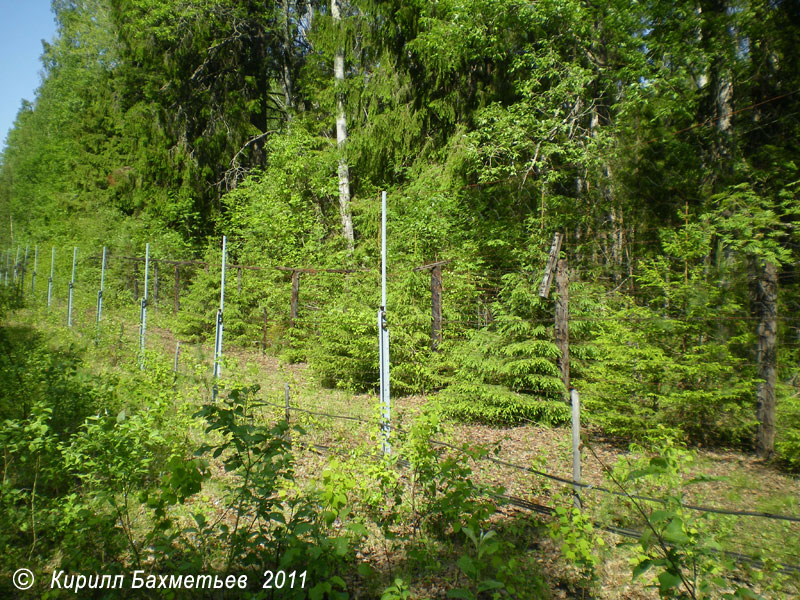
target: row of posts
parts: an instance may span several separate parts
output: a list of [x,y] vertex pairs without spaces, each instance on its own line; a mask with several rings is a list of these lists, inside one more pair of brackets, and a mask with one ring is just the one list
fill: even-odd
[[[387,320],[386,263],[386,192],[381,193],[381,302],[377,315],[379,350],[381,436],[382,451],[386,454],[392,452],[389,439],[391,418],[389,336]],[[546,299],[548,295],[554,275],[558,294],[556,304],[556,335],[560,350],[559,366],[566,388],[569,389],[569,349],[567,323],[568,309],[568,281],[566,260],[560,259],[561,235],[557,233],[554,239],[539,294]],[[213,376],[215,381],[212,394],[215,400],[217,395],[217,381],[220,375],[223,341],[226,262],[226,237],[222,236],[222,247],[220,298],[220,305],[216,315]],[[445,261],[419,267],[431,271],[432,311],[432,349],[436,350],[441,340],[441,268]],[[573,481],[580,483],[580,410],[578,393],[573,388],[570,392],[570,400],[572,407],[573,441]],[[145,369],[144,357],[147,317],[150,247],[148,242],[145,253],[144,295],[141,300],[139,337],[140,359],[140,368]],[[78,249],[74,246],[68,305],[68,327],[72,326],[73,293]],[[102,258],[101,280],[97,298],[97,324],[101,319],[107,254],[104,246]],[[300,269],[292,271],[292,322],[296,319],[296,298],[298,294]],[[47,306],[51,305],[55,255],[55,246],[51,254],[51,270],[48,282]],[[35,290],[35,282],[38,260],[38,246],[35,246],[31,290]],[[20,284],[24,289],[24,276],[27,263],[28,251],[26,247],[20,275]],[[20,249],[18,246],[13,272],[14,283],[17,279]],[[6,253],[5,282],[8,286],[9,265],[11,250]],[[575,491],[575,504],[580,507],[579,488],[576,484]],[[176,372],[180,345],[178,341],[175,353],[175,368]]]
[[[214,367],[213,374],[215,380],[219,379],[222,349],[225,273],[226,247],[226,239],[223,235],[220,307],[217,312],[214,354]],[[147,242],[145,254],[144,294],[140,302],[139,345],[140,369],[145,369],[145,356],[148,300],[149,286],[150,244]],[[12,273],[11,285],[16,285],[19,280],[20,291],[24,294],[25,288],[24,281],[30,247],[26,246],[23,261],[20,262],[20,247],[18,247],[12,270],[10,263],[12,250],[6,252],[4,280],[5,286],[9,286],[9,273]],[[73,255],[71,276],[68,286],[68,304],[67,325],[72,328],[73,320],[74,290],[78,251],[78,247],[73,247]],[[107,249],[104,245],[102,255],[101,278],[97,296],[96,313],[96,324],[100,323],[102,318],[104,285],[107,265]],[[47,308],[52,305],[56,247],[52,247],[51,256],[50,275],[48,279],[47,300]],[[31,280],[31,293],[35,292],[35,288],[38,263],[38,244],[34,248],[34,262]],[[175,370],[177,373],[177,363],[181,342],[177,343],[175,355]],[[216,398],[216,384],[212,395]]]
[[[26,245],[23,260],[19,260],[20,247],[17,248],[17,252],[12,270],[9,264],[12,250],[8,250],[6,254],[6,266],[4,276],[4,286],[9,287],[9,273],[12,273],[12,286],[19,282],[20,293],[24,295],[25,291],[25,282],[29,252],[29,246]],[[78,247],[73,247],[72,275],[68,285],[68,326],[72,327],[72,317],[73,299]],[[47,306],[50,307],[52,301],[55,263],[55,254],[56,248],[52,246],[51,255],[50,275],[48,279],[47,300]],[[34,248],[34,262],[31,277],[31,293],[35,293],[36,278],[38,270],[38,244]],[[101,290],[103,285],[105,270],[105,246],[103,252],[103,272],[101,278]],[[99,323],[101,307],[98,303],[98,314],[97,318]]]

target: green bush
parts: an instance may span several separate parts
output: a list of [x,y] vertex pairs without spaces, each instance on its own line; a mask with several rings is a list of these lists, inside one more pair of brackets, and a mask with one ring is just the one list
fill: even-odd
[[564,402],[565,392],[556,363],[558,351],[547,323],[551,321],[550,308],[535,294],[530,279],[520,275],[505,276],[505,285],[502,296],[507,302],[497,302],[492,306],[496,318],[488,327],[470,332],[467,340],[452,346],[452,359],[456,365],[452,384],[438,396],[438,404],[446,416],[462,420],[492,424],[516,424],[526,421],[536,421],[555,425],[569,421],[569,408]]

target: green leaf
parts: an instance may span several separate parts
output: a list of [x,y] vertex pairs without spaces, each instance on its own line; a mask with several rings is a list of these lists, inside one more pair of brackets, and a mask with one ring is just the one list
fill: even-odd
[[668,524],[663,533],[664,539],[669,542],[681,545],[688,543],[690,540],[683,530],[683,523],[681,519],[676,517]]
[[659,574],[658,578],[660,586],[659,587],[662,594],[672,589],[677,587],[681,584],[682,580],[678,575],[666,571]]
[[634,580],[643,574],[650,569],[653,564],[650,559],[645,559],[637,565],[633,570],[633,574],[632,576]]

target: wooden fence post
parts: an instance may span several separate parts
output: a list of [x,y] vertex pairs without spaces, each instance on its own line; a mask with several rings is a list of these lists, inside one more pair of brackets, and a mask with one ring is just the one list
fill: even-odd
[[241,266],[237,268],[237,291],[238,295],[241,295],[242,291],[242,272],[243,270]]
[[557,297],[555,311],[555,333],[556,343],[560,351],[560,356],[557,362],[566,390],[570,390],[570,367],[569,344],[568,318],[569,308],[569,298],[568,289],[569,279],[566,259],[559,259],[555,277]]
[[179,298],[180,286],[180,282],[179,265],[176,264],[175,267],[174,295],[174,312],[176,315],[179,311],[180,305]]
[[263,335],[262,346],[262,353],[266,353],[267,338],[268,328],[268,319],[267,310],[264,306],[263,313],[263,327],[262,331]]
[[437,351],[442,341],[442,271],[441,264],[437,264],[431,270],[431,290],[432,312],[431,341],[431,350]]
[[759,380],[756,386],[756,404],[758,425],[756,436],[756,452],[761,459],[770,459],[774,453],[777,366],[777,319],[778,273],[775,263],[767,261],[762,262],[753,258],[750,262],[751,278],[750,282],[752,311],[757,320],[756,331],[757,338],[756,357]]
[[291,296],[290,319],[290,327],[294,329],[298,315],[299,292],[300,276],[300,271],[296,270],[292,270],[292,287]]
[[414,272],[419,272],[429,270],[431,275],[431,313],[432,317],[431,326],[431,350],[437,351],[442,341],[442,266],[451,262],[447,260],[445,261],[439,261],[418,267],[414,268]]

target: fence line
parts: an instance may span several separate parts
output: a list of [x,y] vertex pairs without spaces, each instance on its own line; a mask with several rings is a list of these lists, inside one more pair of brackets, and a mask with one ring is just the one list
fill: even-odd
[[[552,474],[526,466],[520,465],[490,456],[479,457],[487,461],[503,466],[539,476],[565,485],[579,487],[588,491],[595,491],[615,496],[634,499],[659,504],[667,504],[666,500],[647,496],[632,494],[627,494],[601,486],[586,483]],[[793,522],[800,522],[800,516],[787,515],[758,511],[746,511],[681,503],[681,507],[699,512],[711,513],[738,516],[755,517]],[[381,421],[376,419],[371,419],[313,411],[290,405],[289,410],[313,415],[342,420],[358,421],[367,424],[380,425]],[[461,452],[463,449],[444,441],[431,438],[427,438],[429,443]],[[252,406],[269,406],[284,409],[285,405],[262,401]],[[409,431],[393,423],[391,428],[402,433],[409,434]]]
[[[490,496],[522,509],[550,516],[555,515],[555,508],[537,503],[509,494],[500,493],[498,494],[490,494]],[[759,568],[764,568],[765,564],[762,560],[737,552],[707,548],[702,549],[714,555],[721,555],[731,559],[746,563]],[[637,540],[641,538],[642,532],[635,529],[606,525],[593,521],[593,526],[619,536]],[[319,452],[341,456],[349,456],[342,451],[320,444],[308,444],[298,443],[302,447],[311,448]],[[795,565],[784,563],[778,563],[779,571],[785,574],[795,574],[800,573],[800,565]],[[396,462],[403,468],[410,468],[410,463],[404,459],[400,459]],[[665,541],[666,546],[673,547],[676,545]]]

